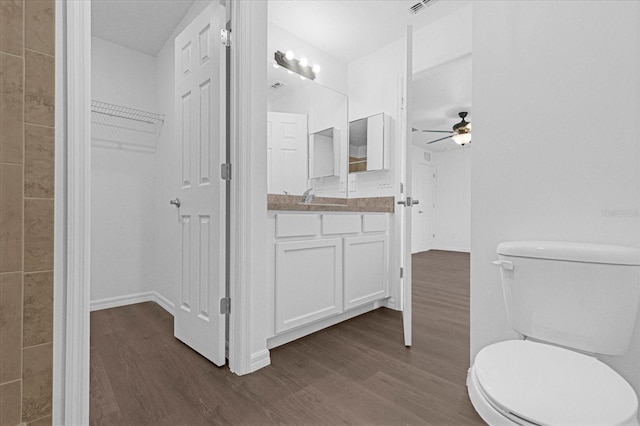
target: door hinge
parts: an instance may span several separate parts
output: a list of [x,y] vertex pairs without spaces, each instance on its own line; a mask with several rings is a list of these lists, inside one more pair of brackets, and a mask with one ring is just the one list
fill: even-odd
[[230,314],[231,305],[230,298],[224,298],[220,299],[220,314]]
[[401,182],[400,185],[400,193],[404,193],[404,183]]
[[226,180],[231,180],[231,164],[227,163],[223,163],[222,165],[221,163],[221,179]]
[[224,46],[229,47],[231,46],[231,30],[224,29],[220,29],[220,36],[221,42]]
[[403,277],[404,268],[402,266],[400,269],[400,278],[404,278]]
[[403,97],[401,97],[401,110],[404,110],[405,108],[405,98]]

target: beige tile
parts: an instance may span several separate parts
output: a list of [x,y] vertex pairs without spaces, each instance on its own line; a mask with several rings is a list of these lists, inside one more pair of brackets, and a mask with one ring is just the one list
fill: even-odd
[[55,53],[55,20],[54,16],[55,4],[54,0],[26,0],[25,5],[25,48],[34,50],[52,55]]
[[45,271],[53,269],[54,204],[53,200],[41,199],[31,199],[27,198],[24,202],[24,272],[41,271]]
[[28,422],[42,418],[51,414],[52,402],[52,343],[31,347],[23,350],[23,375],[22,422]]
[[12,426],[20,424],[21,420],[21,380],[11,382],[0,385],[0,426]]
[[27,426],[51,426],[52,424],[52,416],[47,416],[28,423]]
[[35,273],[24,274],[23,323],[23,348],[44,343],[52,342],[53,338],[53,328],[52,324],[53,318],[53,272],[39,272]]
[[[23,121],[24,101],[24,62],[23,58],[2,53],[0,53],[0,130],[0,162],[23,164]],[[0,0],[0,5],[4,2]]]
[[54,149],[55,133],[54,128],[31,125],[25,125],[24,188],[24,193],[25,197],[45,198],[53,198],[54,194]]
[[21,165],[0,164],[0,273],[5,272],[12,272],[22,270],[22,243],[23,233],[22,229],[23,217],[23,186],[22,182],[23,168]]
[[23,317],[22,310],[22,272],[0,274],[0,384],[14,380],[20,379],[21,370],[22,326]]
[[24,122],[43,125],[54,127],[55,83],[55,64],[54,57],[35,52],[29,50],[25,50],[25,89]]
[[23,52],[23,0],[0,0],[0,51],[22,56]]

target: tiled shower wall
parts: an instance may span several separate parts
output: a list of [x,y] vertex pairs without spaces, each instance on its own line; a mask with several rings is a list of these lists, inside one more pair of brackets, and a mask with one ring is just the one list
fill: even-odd
[[54,59],[55,47],[54,0],[0,0],[0,425],[33,424],[51,424],[52,392],[53,248],[54,181],[54,88],[55,74]]

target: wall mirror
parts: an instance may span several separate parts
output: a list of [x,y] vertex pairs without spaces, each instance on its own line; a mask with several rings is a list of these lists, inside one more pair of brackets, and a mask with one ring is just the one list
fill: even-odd
[[309,175],[310,179],[336,176],[336,172],[339,168],[339,147],[340,139],[339,130],[334,127],[310,134],[309,139]]
[[268,105],[267,151],[268,171],[267,184],[269,194],[302,194],[306,189],[322,187],[320,180],[335,179],[345,179],[347,173],[348,117],[347,96],[313,81],[306,79],[301,79],[299,75],[268,62]]
[[374,115],[349,122],[349,173],[353,173],[388,169],[389,119],[384,113]]

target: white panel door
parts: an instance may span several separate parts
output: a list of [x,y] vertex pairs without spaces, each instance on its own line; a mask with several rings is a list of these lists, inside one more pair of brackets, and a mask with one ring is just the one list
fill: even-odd
[[359,237],[348,237],[344,239],[344,309],[350,309],[388,296],[387,235],[372,235]]
[[225,138],[224,51],[219,40],[219,30],[223,28],[221,13],[217,4],[211,4],[175,39],[175,136],[182,149],[179,198],[181,202],[179,209],[181,233],[181,275],[174,321],[174,336],[217,365],[225,365],[225,316],[220,313],[220,300],[225,294],[225,185],[219,174],[220,165],[225,157]]
[[307,115],[299,114],[275,112],[268,112],[267,135],[268,176],[267,180],[268,192],[275,194],[283,194],[285,191],[290,194],[301,195],[308,187],[308,144]]
[[435,223],[435,176],[434,167],[420,162],[415,162],[413,172],[413,192],[420,201],[420,204],[412,208],[413,229],[412,242],[412,253],[422,252],[429,250],[433,247]]
[[301,241],[276,243],[275,319],[275,331],[278,333],[342,312],[342,242],[340,238]]

